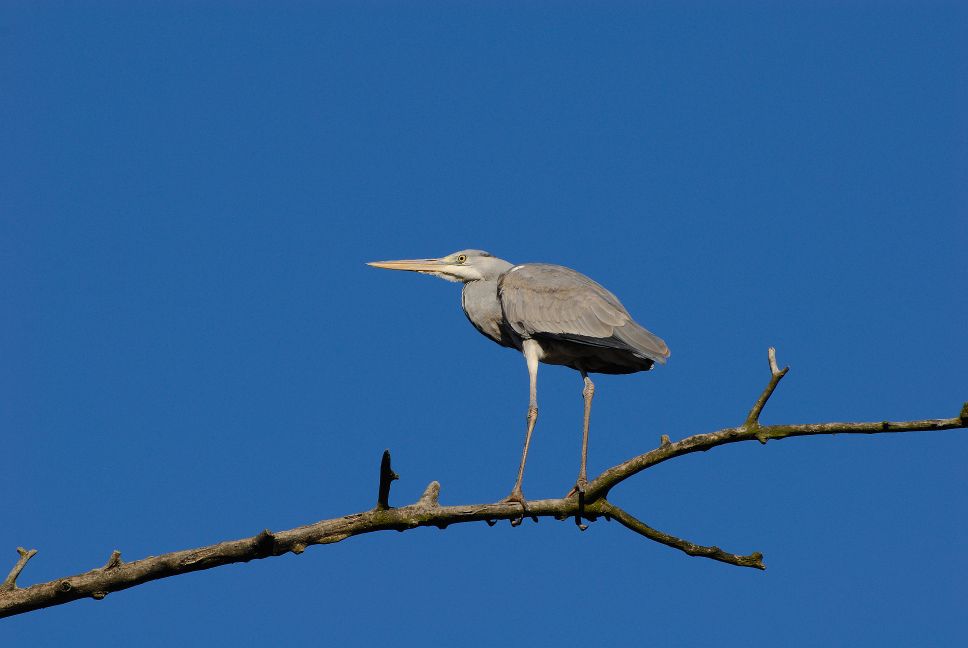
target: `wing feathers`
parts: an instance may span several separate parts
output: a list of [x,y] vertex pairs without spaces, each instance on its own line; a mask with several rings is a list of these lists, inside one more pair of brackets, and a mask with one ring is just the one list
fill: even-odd
[[670,353],[662,340],[634,322],[625,308],[613,294],[586,276],[563,266],[543,264],[526,264],[514,268],[500,278],[498,291],[506,321],[517,334],[526,337],[543,333],[585,344],[626,348],[643,357],[663,363]]
[[621,327],[616,328],[614,332],[615,337],[624,342],[646,357],[663,364],[671,353],[664,341],[633,321]]

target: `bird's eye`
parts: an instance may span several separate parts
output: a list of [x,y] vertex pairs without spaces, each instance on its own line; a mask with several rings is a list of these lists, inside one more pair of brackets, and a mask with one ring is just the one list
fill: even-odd
[[466,262],[467,258],[466,254],[461,254],[456,257],[456,261],[458,264],[462,264]]

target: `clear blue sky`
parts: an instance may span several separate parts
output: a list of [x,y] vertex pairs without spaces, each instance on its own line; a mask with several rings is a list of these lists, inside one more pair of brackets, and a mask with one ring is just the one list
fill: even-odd
[[[553,261],[580,269],[618,294],[636,318],[670,344],[671,362],[648,374],[599,378],[591,435],[590,474],[654,446],[662,433],[675,438],[739,423],[768,377],[765,349],[772,344],[792,370],[764,414],[764,423],[953,417],[968,394],[968,183],[968,9],[955,3],[786,3],[541,4],[255,3],[3,3],[0,14],[0,432],[3,441],[0,567],[5,574],[19,544],[40,549],[20,580],[25,585],[102,565],[115,547],[132,559],[356,512],[373,506],[380,452],[391,447],[399,474],[391,502],[412,502],[430,480],[441,480],[443,503],[493,502],[509,492],[517,466],[527,400],[527,373],[520,355],[481,338],[460,313],[459,287],[433,278],[368,269],[367,259],[436,256],[473,246],[514,261]],[[749,646],[953,645],[967,635],[968,432],[947,433],[801,439],[726,447],[662,465],[617,488],[613,499],[654,526],[704,544],[765,553],[766,573],[690,558],[601,521],[580,534],[572,523],[474,525],[367,536],[289,556],[184,576],[0,622],[3,646],[246,645],[606,645]],[[538,379],[541,412],[524,486],[530,498],[562,495],[575,480],[580,446],[580,379],[569,369],[543,366]]]

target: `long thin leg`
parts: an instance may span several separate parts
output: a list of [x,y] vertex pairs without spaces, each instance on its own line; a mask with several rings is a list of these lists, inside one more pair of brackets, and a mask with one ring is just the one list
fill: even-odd
[[538,414],[536,391],[538,363],[541,352],[540,346],[533,340],[525,340],[523,344],[523,351],[526,361],[529,374],[530,390],[530,397],[527,418],[527,428],[524,446],[516,482],[507,501],[516,501],[524,505],[525,501],[522,491],[522,482],[527,456],[532,434]]
[[584,398],[584,407],[583,434],[580,469],[575,488],[575,491],[580,494],[584,494],[587,483],[586,466],[590,416],[592,401],[595,389],[593,383],[585,371],[582,371],[584,386],[582,393]]

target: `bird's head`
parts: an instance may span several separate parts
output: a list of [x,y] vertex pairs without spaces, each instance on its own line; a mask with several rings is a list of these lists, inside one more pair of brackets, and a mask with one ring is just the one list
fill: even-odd
[[512,267],[510,263],[492,256],[488,253],[480,250],[461,250],[440,258],[384,261],[369,262],[368,265],[379,268],[408,271],[432,275],[454,282],[466,282],[495,279]]

